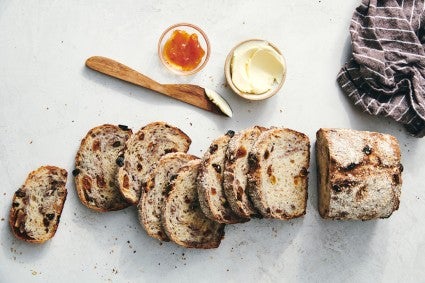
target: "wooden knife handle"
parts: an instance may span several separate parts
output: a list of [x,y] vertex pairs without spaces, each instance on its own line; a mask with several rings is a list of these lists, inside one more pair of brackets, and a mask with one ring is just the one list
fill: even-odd
[[123,64],[120,63],[112,59],[100,56],[93,56],[86,60],[86,66],[92,69],[102,73],[131,83],[137,85],[159,92],[164,94],[163,85],[140,73]]

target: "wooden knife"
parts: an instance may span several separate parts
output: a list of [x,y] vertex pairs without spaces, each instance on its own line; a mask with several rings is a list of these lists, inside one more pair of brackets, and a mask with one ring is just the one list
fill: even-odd
[[89,68],[105,74],[157,92],[195,106],[208,111],[227,116],[232,117],[232,110],[226,101],[217,93],[211,90],[192,84],[161,84],[121,63],[109,58],[98,56],[93,56],[86,60],[86,66]]

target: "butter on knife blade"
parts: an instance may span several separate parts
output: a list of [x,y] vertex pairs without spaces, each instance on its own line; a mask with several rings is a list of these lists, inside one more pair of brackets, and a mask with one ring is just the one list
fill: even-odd
[[226,100],[217,93],[212,90],[205,88],[205,93],[209,100],[217,106],[223,113],[229,117],[232,117],[232,110]]

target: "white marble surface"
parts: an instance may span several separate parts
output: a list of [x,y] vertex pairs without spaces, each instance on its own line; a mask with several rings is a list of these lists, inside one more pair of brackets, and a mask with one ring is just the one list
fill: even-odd
[[[318,0],[286,1],[281,0],[259,1],[250,0],[240,1],[111,1],[23,1],[1,0],[0,8],[0,282],[156,282],[207,281],[248,282],[425,282],[425,189],[423,185],[425,141],[409,137],[401,127],[390,120],[368,116],[355,109],[344,96],[335,82],[337,72],[348,56],[349,46],[348,28],[352,12],[360,1]],[[217,250],[187,250],[170,243],[162,244],[148,237],[138,224],[134,207],[118,212],[101,214],[90,211],[79,202],[71,176],[68,183],[69,192],[58,231],[52,240],[42,245],[30,245],[15,239],[10,232],[7,218],[13,192],[23,183],[28,173],[43,164],[57,165],[72,171],[74,157],[81,139],[91,127],[104,123],[126,124],[135,129],[155,120],[164,120],[183,129],[194,140],[189,153],[202,155],[212,139],[229,129],[239,130],[255,124],[267,126],[285,126],[307,133],[314,146],[316,130],[322,127],[341,127],[384,132],[396,136],[400,141],[405,172],[400,208],[390,219],[365,222],[324,221],[318,216],[315,165],[313,157],[310,170],[308,210],[305,217],[291,221],[253,220],[248,223],[226,227],[226,236]],[[248,38],[262,38],[273,42],[284,52],[288,66],[287,82],[277,96],[262,102],[248,102],[235,96],[224,85],[223,65],[227,52],[237,43]],[[215,89],[227,98],[234,110],[234,117],[229,119],[212,114],[86,69],[83,62],[91,55],[102,55],[116,59],[162,82],[191,82]],[[173,75],[161,66],[156,53],[157,39],[168,25],[183,21],[197,24],[205,30],[212,44],[211,58],[205,69],[195,76],[184,78]]]

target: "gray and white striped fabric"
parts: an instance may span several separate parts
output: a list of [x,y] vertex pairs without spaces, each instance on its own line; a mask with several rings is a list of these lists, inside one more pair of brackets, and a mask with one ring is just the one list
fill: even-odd
[[390,117],[405,125],[408,132],[417,137],[423,137],[425,132],[425,24],[424,1],[406,0],[389,0],[385,1],[369,0],[363,0],[361,5],[355,10],[351,22],[350,29],[352,45],[352,57],[342,68],[337,77],[337,81],[347,96],[359,107],[364,111],[372,115],[381,115]]

